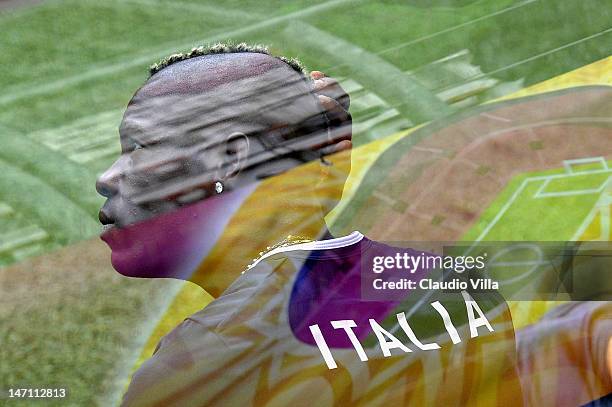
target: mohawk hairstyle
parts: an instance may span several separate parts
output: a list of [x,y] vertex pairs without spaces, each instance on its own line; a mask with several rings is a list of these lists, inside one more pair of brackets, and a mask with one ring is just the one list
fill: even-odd
[[165,68],[175,63],[197,57],[216,54],[243,53],[258,53],[272,56],[284,62],[301,75],[307,79],[306,70],[300,61],[294,58],[288,58],[281,56],[273,55],[266,46],[260,45],[251,45],[244,43],[235,44],[231,43],[215,43],[217,44],[196,47],[185,53],[176,53],[166,57],[154,64],[150,66],[149,71],[151,77]]

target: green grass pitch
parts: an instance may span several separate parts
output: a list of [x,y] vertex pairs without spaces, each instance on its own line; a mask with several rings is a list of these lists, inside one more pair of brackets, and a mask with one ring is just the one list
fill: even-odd
[[[102,199],[95,194],[94,183],[97,175],[118,157],[119,149],[117,128],[126,102],[147,77],[147,66],[163,56],[203,43],[225,40],[265,43],[277,52],[299,58],[309,67],[339,78],[352,95],[356,145],[362,144],[448,113],[460,111],[609,56],[611,10],[596,0],[421,0],[368,2],[356,0],[243,1],[149,0],[103,1],[51,0],[15,9],[0,9],[2,68],[0,72],[0,265],[19,264],[25,259],[92,238],[97,235],[97,211]],[[39,277],[17,278],[0,269],[1,371],[1,385],[67,385],[71,397],[58,405],[112,405],[121,394],[141,333],[147,330],[140,322],[154,318],[157,300],[168,286],[167,282],[133,281],[118,277],[109,267],[92,267],[75,270],[54,269]],[[566,197],[576,208],[564,215],[572,224],[587,212],[592,198]],[[519,180],[515,180],[468,237],[477,238]],[[521,199],[504,218],[525,221]],[[570,228],[563,224],[550,232],[557,239],[568,236]],[[507,232],[500,224],[488,232],[487,239]],[[393,87],[380,78],[392,78],[403,86]]]
[[468,241],[562,241],[577,239],[576,234],[593,209],[605,187],[612,188],[612,170],[609,161],[604,169],[599,165],[593,165],[584,169],[582,174],[568,174],[564,168],[523,174],[512,179],[504,190],[484,212],[474,226],[461,240]]

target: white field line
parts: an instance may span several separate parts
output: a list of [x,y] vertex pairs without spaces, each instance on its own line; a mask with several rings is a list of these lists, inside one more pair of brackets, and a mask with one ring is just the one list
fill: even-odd
[[[491,76],[495,74],[535,60],[545,56],[547,56],[556,52],[600,36],[608,33],[612,31],[612,27],[603,31],[563,45],[547,51],[538,54],[533,56],[499,68],[491,71],[482,73],[465,79],[461,81],[452,83],[449,87],[456,87],[460,85],[477,79]],[[428,64],[415,68],[415,70],[427,65]]]
[[563,161],[563,165],[567,173],[579,173],[583,174],[592,172],[588,170],[576,171],[573,170],[572,165],[578,165],[600,163],[603,169],[608,169],[608,165],[604,157],[600,156],[601,157],[586,158],[566,160]]
[[612,206],[612,190],[608,191],[610,192],[602,194],[602,195],[594,207],[574,235],[571,240],[576,242],[585,233],[587,228],[591,225],[597,215],[600,214],[600,225],[601,233],[599,237],[600,240],[608,241],[609,240],[611,224],[611,215],[610,209]]
[[[466,78],[463,80],[458,82],[452,83],[449,87],[453,88],[465,83],[481,78],[484,78],[495,74],[535,60],[540,58],[589,40],[611,32],[612,28],[610,28],[603,31],[563,45],[555,48],[535,55],[530,57],[488,72],[484,72],[474,76]],[[414,69],[415,70],[420,69],[428,64],[424,64]],[[336,68],[333,67],[329,69]]]
[[119,144],[115,142],[110,145],[95,148],[88,151],[80,152],[75,152],[70,154],[69,158],[74,161],[80,164],[84,165],[89,162],[107,157],[112,155],[117,157],[121,154],[121,150]]
[[547,175],[531,177],[530,179],[535,180],[540,180],[547,181],[545,180],[563,179],[575,177],[580,176],[587,174],[595,174],[593,175],[599,174],[612,173],[612,169],[605,169],[603,170],[596,170],[583,172],[579,173],[577,172],[569,174],[565,173],[563,174],[559,174]]
[[[507,201],[489,224],[485,228],[475,240],[465,253],[465,255],[469,255],[479,242],[483,240],[490,231],[499,221],[505,214],[517,198],[522,194],[528,183],[542,181],[546,182],[548,180],[553,179],[564,178],[574,176],[571,174],[557,174],[553,175],[531,177],[524,180],[516,191],[512,194],[511,198]],[[612,171],[600,170],[596,171],[593,171],[594,174],[599,173],[612,172]]]
[[585,219],[582,224],[571,239],[573,241],[579,240],[581,236],[585,233],[587,228],[591,225],[597,215],[600,214],[600,223],[601,233],[598,239],[606,240],[607,242],[610,231],[610,205],[602,206],[596,205],[593,209]]
[[516,191],[512,195],[510,199],[503,205],[501,209],[492,220],[475,240],[473,244],[469,247],[465,254],[467,255],[475,248],[477,243],[483,240],[484,238],[497,223],[505,214],[507,210],[511,207],[515,200],[521,195],[523,191],[526,187],[528,183],[534,181],[529,178],[524,180]]
[[[73,85],[87,80],[114,73],[150,62],[173,53],[178,49],[192,46],[195,42],[185,43],[160,51],[149,50],[150,54],[145,52],[129,61],[114,63],[94,68],[87,72],[60,79],[49,83],[33,85],[7,93],[0,97],[0,105],[4,105],[23,98],[49,93],[67,86]],[[285,15],[277,17],[239,29],[213,35],[199,42],[203,43],[217,41],[224,38],[243,34],[265,28],[282,22],[316,13],[342,4],[362,0],[333,0],[326,3]],[[445,29],[372,54],[381,55],[387,52],[420,42],[501,14],[538,1],[539,0],[527,0],[527,1],[492,13],[446,29]],[[606,30],[517,62],[490,72],[484,73],[480,76],[490,75],[531,61],[604,34],[610,32],[612,28]],[[474,79],[469,77],[466,81]]]
[[43,240],[49,237],[46,231],[42,229],[37,225],[32,225],[8,231],[5,230],[0,237],[0,253],[7,252],[17,247],[27,245],[27,244]]
[[111,155],[119,155],[121,150],[118,138],[118,126],[122,114],[122,110],[109,110],[80,118],[70,123],[54,128],[38,130],[27,135],[31,139],[61,153],[67,158],[80,164],[85,164],[90,161]]
[[29,137],[46,145],[55,150],[69,148],[77,148],[91,143],[100,141],[100,139],[117,139],[118,131],[117,131],[119,123],[115,120],[106,120],[102,118],[99,121],[88,126],[76,126],[69,129],[64,126],[57,129],[52,128],[47,130],[31,133]]
[[505,122],[512,122],[512,120],[511,119],[500,117],[502,116],[495,115],[488,113],[481,113],[481,117],[482,116],[495,120]]
[[37,139],[53,132],[59,132],[63,133],[72,131],[77,128],[82,127],[86,127],[101,124],[99,123],[113,119],[121,118],[124,109],[115,109],[96,113],[90,115],[81,117],[67,124],[64,124],[57,127],[37,130],[29,134],[32,138]]
[[600,227],[602,232],[600,238],[603,240],[607,241],[609,240],[610,232],[610,205],[606,206],[608,207],[603,208],[602,207],[600,211],[601,215],[600,221],[601,223]]
[[428,147],[424,147],[416,146],[411,148],[413,149],[411,150],[417,151],[421,151],[435,154],[439,155],[443,155],[447,153],[447,150],[444,150],[440,148]]
[[465,27],[502,14],[522,7],[538,1],[539,0],[526,0],[526,1],[474,19],[439,31],[420,37],[375,53],[377,55],[381,55],[385,53],[390,52],[439,36]]
[[[561,197],[582,195],[589,194],[595,194],[603,192],[606,187],[612,180],[612,176],[603,181],[602,184],[597,188],[587,189],[566,191],[552,192],[543,192],[546,187],[548,186],[551,179],[546,180],[540,187],[533,197],[535,199],[555,197]],[[611,171],[606,171],[612,173],[612,169]]]
[[[468,22],[464,23],[433,33],[418,38],[377,52],[372,52],[372,55],[378,56],[391,51],[433,38],[437,36],[472,24],[513,10],[538,1],[539,0],[527,0],[527,1],[477,18]],[[457,86],[476,79],[486,76],[487,75],[480,72],[479,73],[468,77],[461,81],[454,83],[446,88],[454,88]],[[458,55],[462,57],[462,53],[467,50],[463,50],[457,53],[432,62],[431,64],[434,64],[443,62],[449,58],[452,58]],[[430,64],[424,64],[405,73],[410,75],[422,68],[424,68]],[[328,69],[333,69],[344,64],[339,64]]]
[[483,76],[488,75],[492,75],[496,73],[510,69],[522,64],[527,63],[540,58],[562,50],[586,41],[603,35],[612,32],[612,27],[602,31],[572,42],[563,45],[552,49],[522,60],[488,72],[483,73]]
[[600,209],[596,206],[587,216],[572,238],[572,241],[576,241],[584,234],[586,230],[592,223],[597,215]]
[[115,3],[124,4],[129,3],[158,8],[173,9],[179,11],[198,13],[211,15],[215,15],[221,17],[226,17],[230,16],[238,18],[244,19],[248,22],[262,17],[261,13],[251,13],[235,9],[229,9],[208,4],[192,2],[171,1],[147,0],[110,0],[112,1],[102,2],[95,1],[96,5],[109,5],[109,3]]
[[195,43],[208,43],[232,37],[240,36],[248,33],[266,28],[295,19],[304,17],[334,8],[345,4],[357,2],[363,0],[332,0],[325,3],[310,7],[284,15],[272,18],[237,29],[215,34],[203,39],[175,45],[170,48],[151,50],[142,53],[138,56],[131,57],[121,62],[113,63],[91,69],[85,72],[46,83],[39,83],[11,92],[4,93],[0,98],[0,105],[5,105],[24,98],[48,93],[89,80],[112,74],[141,65],[145,66],[155,60],[176,52],[180,49],[192,47]]
[[[9,92],[0,97],[0,105],[6,104],[22,98],[46,93],[90,79],[121,71],[135,66],[145,64],[154,59],[163,57],[174,52],[178,49],[188,47],[194,43],[180,45],[157,52],[150,50],[139,57],[134,58],[129,61],[107,65],[92,69],[89,72],[68,77],[45,84],[34,85],[14,92]],[[274,18],[239,29],[214,35],[200,42],[210,42],[231,36],[243,34],[260,29],[288,20],[305,16],[337,6],[341,4],[356,1],[354,0],[333,0],[326,3]],[[407,42],[375,53],[375,55],[380,55],[398,48],[414,44],[481,21],[527,5],[539,0],[527,0],[527,1],[489,14],[475,19]],[[128,0],[138,2],[151,2],[151,0]]]
[[[23,98],[49,93],[64,87],[80,83],[88,79],[92,79],[109,74],[115,73],[136,66],[145,64],[175,52],[179,49],[191,46],[196,42],[185,43],[160,51],[148,50],[152,54],[144,53],[128,61],[110,64],[94,68],[88,72],[60,79],[50,83],[33,85],[7,93],[0,97],[0,105],[4,105]],[[277,17],[239,29],[213,35],[200,41],[200,43],[214,42],[232,36],[242,35],[252,31],[256,31],[289,20],[302,17],[332,8],[344,3],[354,2],[363,0],[332,0],[332,1],[282,16]],[[477,18],[469,21],[395,46],[372,54],[381,55],[387,52],[420,42],[501,14],[538,1],[539,0],[526,0],[528,1]],[[474,78],[487,76],[531,61],[607,33],[612,30],[612,28],[606,30],[517,62],[490,72],[484,73]],[[465,82],[475,79],[469,78]]]

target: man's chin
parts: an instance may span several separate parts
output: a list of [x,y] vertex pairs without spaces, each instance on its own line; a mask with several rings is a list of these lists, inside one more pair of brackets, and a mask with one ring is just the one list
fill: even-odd
[[125,276],[132,277],[155,277],[160,272],[159,267],[151,264],[153,259],[147,255],[144,245],[140,244],[137,236],[139,233],[130,226],[126,228],[106,228],[101,235],[101,239],[108,245],[111,250],[111,262],[114,269],[119,273]]
[[101,239],[108,244],[112,252],[111,258],[112,264],[116,271],[123,275],[132,277],[189,279],[216,239],[210,239],[216,218],[211,212],[215,205],[220,205],[220,202],[204,202],[198,204],[184,207],[141,222],[122,227],[112,227],[101,234]]
[[112,252],[111,258],[112,264],[116,271],[123,275],[131,277],[160,278],[174,278],[188,280],[197,269],[202,260],[212,248],[234,212],[239,208],[241,203],[255,186],[238,191],[235,191],[169,212],[141,222],[122,227],[112,227],[104,230],[100,238],[108,244]]
[[173,273],[168,270],[162,270],[158,265],[152,264],[151,259],[148,259],[146,255],[140,252],[136,252],[124,250],[112,250],[112,247],[111,262],[115,270],[119,273],[127,277],[146,278],[155,278],[172,277]]
[[187,270],[186,260],[194,256],[191,241],[192,236],[188,233],[177,233],[176,229],[170,232],[162,220],[154,219],[149,221],[122,228],[112,228],[102,234],[101,239],[107,243],[111,250],[111,262],[115,270],[125,276],[147,278],[188,278],[191,270]]

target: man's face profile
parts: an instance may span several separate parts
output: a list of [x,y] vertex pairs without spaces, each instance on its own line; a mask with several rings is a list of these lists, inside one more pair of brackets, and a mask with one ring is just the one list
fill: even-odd
[[[104,227],[103,238],[113,250],[113,264],[119,272],[130,275],[146,276],[159,262],[164,269],[178,267],[174,260],[195,265],[200,259],[197,252],[203,249],[194,242],[195,236],[219,233],[220,220],[231,216],[232,210],[245,198],[239,191],[246,190],[261,180],[320,157],[320,149],[333,147],[323,109],[306,81],[284,62],[268,55],[253,53],[237,53],[203,56],[171,65],[156,74],[137,91],[129,104],[120,127],[122,155],[98,180],[97,190],[108,199],[99,213]],[[156,262],[160,252],[164,252],[162,261]],[[305,194],[314,186],[304,185]],[[224,192],[219,194],[219,184]]]

